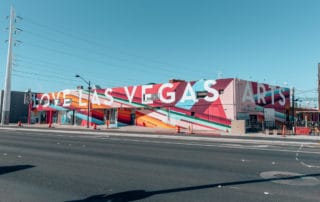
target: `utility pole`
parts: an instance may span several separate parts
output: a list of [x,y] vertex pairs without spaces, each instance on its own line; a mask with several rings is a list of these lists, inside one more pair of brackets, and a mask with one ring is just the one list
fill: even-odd
[[320,63],[318,63],[318,111],[320,111]]
[[1,120],[1,125],[8,124],[9,124],[10,107],[11,97],[11,83],[12,63],[12,57],[13,37],[14,29],[15,15],[14,9],[11,5],[10,13],[9,24],[9,33],[8,46],[7,61],[6,72],[4,88],[4,93],[2,109]]
[[292,125],[294,128],[294,123],[295,115],[294,117],[295,111],[295,95],[294,97],[295,90],[293,86],[292,91],[292,102],[291,100],[292,104],[291,111],[291,117]]

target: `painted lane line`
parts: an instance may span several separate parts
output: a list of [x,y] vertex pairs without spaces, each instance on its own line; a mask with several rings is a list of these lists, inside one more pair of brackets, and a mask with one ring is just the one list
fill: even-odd
[[[55,133],[81,134],[98,136],[99,135],[104,136],[109,135],[107,136],[129,137],[141,137],[157,139],[161,139],[182,140],[207,141],[208,142],[239,142],[253,144],[269,144],[285,146],[289,144],[296,145],[300,145],[301,143],[302,142],[292,141],[284,141],[286,142],[279,140],[247,140],[235,138],[230,139],[224,138],[218,138],[218,139],[210,137],[179,136],[171,135],[163,135],[147,134],[127,133],[129,134],[121,133],[122,134],[111,132],[101,132],[93,131],[95,132],[87,131],[78,131],[58,130],[50,130],[50,132]],[[37,132],[43,132],[48,133],[48,129],[44,129],[12,128],[5,128],[0,128],[1,129],[5,129],[17,131],[29,131],[31,130]],[[319,143],[312,142],[309,142],[304,144],[313,145],[319,145]],[[79,137],[81,136],[77,136],[75,137]],[[93,136],[89,136],[87,137],[91,137]],[[46,134],[41,134],[44,135]],[[320,141],[320,136],[319,139]]]
[[[224,142],[228,143],[237,141],[237,142],[254,144],[255,143],[263,143],[259,140],[251,140],[233,139],[229,139],[221,138],[217,139],[210,137],[211,138],[195,137],[178,136],[166,135],[155,135],[137,134],[133,133],[127,134],[107,133],[108,135],[107,137],[115,137],[114,140],[118,138],[119,141],[125,140],[126,141],[134,141],[122,137],[129,137],[148,138],[153,140],[157,139],[162,140],[162,139],[175,140],[192,140],[205,142],[218,143]],[[208,144],[182,143],[176,143],[164,141],[149,141],[137,140],[143,142],[163,144],[189,145],[192,146],[216,147],[225,148],[244,149],[251,150],[270,151],[287,152],[296,152],[291,150],[285,149],[275,149],[259,148],[239,147],[237,148],[229,146],[224,146]],[[100,135],[102,137],[106,136],[105,132],[99,132],[77,131],[51,131],[53,132],[62,133],[81,134],[85,134],[86,138],[93,138]],[[296,145],[297,144],[301,145],[301,142],[293,142],[271,141],[264,141],[264,144],[273,144],[279,142],[283,145],[288,146],[288,144],[292,144]],[[33,130],[33,131],[40,132],[46,132],[40,135],[52,136],[52,134],[48,133],[48,130],[42,129]],[[320,154],[320,152],[304,151],[300,153]],[[304,144],[313,145],[318,145],[318,143],[310,142]],[[11,130],[27,130],[22,128],[15,129],[9,128]],[[80,135],[72,136],[73,137],[81,137]],[[33,135],[38,135],[37,133]],[[87,135],[90,134],[90,136]],[[29,130],[31,129],[26,129]]]
[[318,166],[313,166],[305,163],[301,161],[300,163],[305,166],[309,168],[316,168]]
[[304,146],[302,143],[300,147],[296,152],[296,161],[297,161],[302,165],[309,168],[320,168],[320,166],[309,164],[305,162],[300,158],[299,159],[299,154],[304,152],[302,152],[302,149]]
[[254,147],[262,148],[266,148],[270,146],[268,145],[255,145]]
[[[264,151],[268,151],[285,152],[294,153],[297,151],[293,150],[282,149],[268,148],[259,148],[241,147],[235,147],[224,145],[203,144],[197,143],[189,143],[171,142],[165,141],[147,140],[136,140],[132,139],[116,138],[111,138],[108,140],[113,141],[121,141],[138,142],[145,143],[164,144],[176,145],[191,146],[210,147],[226,148],[235,149],[253,150]],[[304,151],[300,153],[316,154],[320,154],[320,150],[319,152],[308,151]]]

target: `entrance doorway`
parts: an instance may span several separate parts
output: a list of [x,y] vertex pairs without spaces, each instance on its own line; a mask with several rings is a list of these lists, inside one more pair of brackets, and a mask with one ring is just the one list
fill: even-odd
[[109,109],[105,109],[104,112],[104,120],[106,126],[107,124],[107,127],[117,127],[117,109],[113,108]]

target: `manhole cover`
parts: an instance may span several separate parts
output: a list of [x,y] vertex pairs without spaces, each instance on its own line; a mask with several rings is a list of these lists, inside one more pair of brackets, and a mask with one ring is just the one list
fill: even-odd
[[320,184],[320,181],[315,177],[310,176],[298,173],[281,171],[266,171],[268,172],[264,172],[260,173],[260,176],[265,179],[269,179],[273,182],[276,183],[289,185],[306,186],[314,186]]

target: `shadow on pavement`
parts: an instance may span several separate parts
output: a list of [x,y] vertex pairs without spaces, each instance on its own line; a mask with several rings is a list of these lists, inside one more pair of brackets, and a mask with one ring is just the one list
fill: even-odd
[[320,172],[316,174],[311,174],[301,175],[286,177],[281,177],[265,179],[260,179],[240,181],[220,183],[203,185],[197,186],[183,187],[179,188],[167,189],[155,191],[135,190],[117,193],[109,195],[104,194],[91,196],[87,198],[81,200],[77,200],[67,201],[65,202],[126,202],[139,200],[155,195],[173,193],[178,192],[191,191],[211,188],[227,186],[246,184],[257,183],[258,183],[281,180],[292,180],[307,177],[315,177],[320,176]]
[[30,165],[17,165],[13,166],[1,166],[0,169],[0,175],[6,174],[11,172],[15,172],[21,170],[27,169],[35,167],[36,166]]

